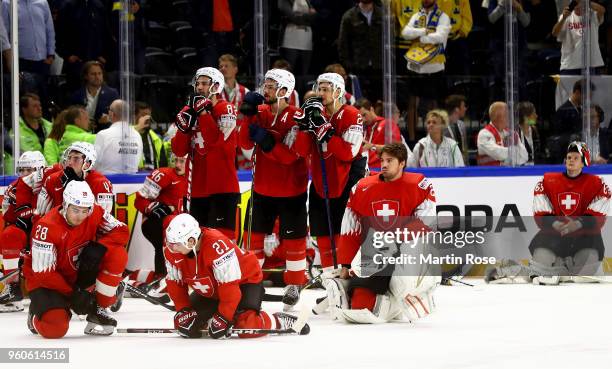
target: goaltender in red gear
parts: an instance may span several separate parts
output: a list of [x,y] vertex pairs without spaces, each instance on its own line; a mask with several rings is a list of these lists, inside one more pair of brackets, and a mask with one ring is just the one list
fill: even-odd
[[193,78],[194,95],[190,97],[188,104],[177,114],[175,123],[178,130],[171,142],[172,150],[177,157],[190,156],[186,176],[191,179],[188,188],[189,211],[201,224],[218,229],[231,239],[235,239],[236,208],[240,197],[236,165],[237,134],[235,129],[236,125],[236,114],[234,106],[221,98],[220,94],[224,87],[224,76],[216,69],[211,67],[199,68]]
[[412,230],[427,229],[427,225],[436,219],[435,196],[432,184],[421,174],[404,172],[408,153],[404,145],[400,143],[384,145],[381,152],[381,173],[360,180],[352,190],[343,218],[340,241],[338,247],[338,262],[343,266],[340,278],[349,279],[348,288],[351,309],[361,309],[366,308],[372,311],[376,302],[376,297],[385,293],[389,289],[390,276],[373,276],[366,278],[350,276],[348,270],[368,231],[364,222],[375,222],[372,227],[386,230],[406,227]]
[[31,255],[26,256],[23,271],[31,300],[28,322],[30,330],[46,338],[59,338],[64,336],[67,332],[72,311],[80,315],[87,314],[86,334],[105,335],[112,334],[117,323],[104,309],[116,300],[115,293],[127,263],[127,253],[125,249],[129,236],[128,228],[95,203],[93,193],[85,181],[70,181],[63,193],[63,205],[54,208],[34,225],[33,229]]
[[[174,324],[180,335],[186,338],[197,338],[202,336],[202,330],[208,320],[208,335],[216,339],[230,337],[232,327],[240,328],[289,329],[298,318],[284,313],[270,314],[261,310],[261,305],[265,290],[262,284],[262,272],[255,255],[239,248],[228,238],[217,230],[200,226],[195,218],[188,214],[180,214],[168,219],[169,223],[166,229],[166,246],[164,250],[168,273],[166,277],[168,294],[173,301],[177,312],[174,318]],[[244,338],[261,336],[263,334],[241,334]],[[189,295],[189,287],[194,291]]]

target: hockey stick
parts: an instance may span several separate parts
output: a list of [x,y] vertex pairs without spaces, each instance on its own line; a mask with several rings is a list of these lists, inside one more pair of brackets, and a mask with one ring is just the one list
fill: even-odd
[[250,190],[250,196],[249,207],[248,211],[247,238],[246,250],[250,252],[252,229],[253,214],[254,200],[254,186],[256,170],[256,156],[257,144],[254,142],[252,158],[253,159],[252,170],[252,174]]
[[[159,305],[171,311],[175,311],[175,310],[174,306],[165,303],[154,297],[150,296],[138,288],[126,283],[125,284],[125,289],[130,292],[133,293],[138,296],[155,305]],[[120,282],[123,283],[125,282]]]
[[324,198],[326,210],[327,217],[328,229],[330,239],[332,255],[334,269],[337,269],[338,266],[337,261],[336,247],[332,228],[330,203],[329,196],[329,192],[325,162],[323,155],[322,145],[319,143],[317,143],[317,148],[319,153],[321,165],[322,183],[323,181]]
[[19,273],[19,269],[16,269],[1,277],[0,278],[0,291],[4,289],[5,285],[4,281],[5,281]]
[[466,282],[464,282],[458,279],[454,279],[454,278],[449,277],[447,278],[443,278],[442,282],[447,281],[449,282],[449,285],[451,285],[450,282],[452,282],[464,285],[471,287],[474,287],[474,285]]

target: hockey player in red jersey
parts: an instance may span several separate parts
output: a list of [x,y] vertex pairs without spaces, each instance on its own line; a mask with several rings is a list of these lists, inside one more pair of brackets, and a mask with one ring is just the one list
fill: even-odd
[[[332,244],[325,201],[325,196],[329,198],[331,213],[331,231],[335,244],[340,231],[341,221],[350,190],[359,179],[364,177],[367,158],[360,155],[363,138],[362,118],[357,108],[341,103],[341,98],[345,92],[344,78],[335,73],[323,73],[317,79],[316,90],[318,97],[307,100],[302,107],[303,113],[296,116],[300,129],[295,144],[295,150],[303,157],[310,159],[312,181],[309,192],[308,210],[311,236],[316,236],[324,271],[329,272],[333,269]],[[322,161],[326,167],[323,173]],[[327,186],[328,194],[324,193]]]
[[[46,163],[44,156],[39,151],[27,151],[22,154],[18,160],[17,173],[19,177],[8,186],[5,192],[2,205],[2,215],[4,223],[4,229],[0,234],[0,259],[2,263],[4,276],[18,269],[20,258],[28,242],[29,235],[32,227],[33,208],[35,204],[33,191],[26,183],[30,183],[35,176],[40,176],[45,167]],[[0,292],[0,312],[23,311],[22,296],[19,280],[19,274],[4,280],[4,287]]]
[[374,323],[392,320],[403,313],[410,319],[417,319],[430,313],[434,307],[433,300],[433,291],[441,277],[424,275],[414,276],[397,274],[391,275],[394,265],[388,265],[386,273],[377,273],[363,278],[348,270],[371,229],[387,231],[407,228],[411,230],[428,230],[430,225],[434,224],[436,216],[434,191],[432,185],[423,175],[404,172],[408,155],[407,149],[402,143],[384,145],[381,154],[381,174],[368,177],[359,181],[352,190],[343,218],[338,253],[338,261],[342,266],[340,278],[328,279],[324,281],[333,317],[357,323]]
[[264,264],[264,239],[266,235],[272,233],[276,218],[279,217],[280,227],[279,237],[282,249],[285,250],[286,269],[284,279],[286,285],[284,302],[288,305],[295,305],[299,297],[299,287],[306,283],[306,240],[307,232],[306,193],[308,182],[308,169],[305,159],[296,154],[292,149],[299,129],[293,118],[298,109],[288,104],[288,98],[292,95],[295,84],[295,77],[289,71],[278,69],[271,69],[266,73],[262,91],[264,96],[254,92],[247,93],[241,108],[242,114],[246,117],[239,135],[241,147],[246,156],[256,155],[253,195],[251,199],[253,208],[251,228],[246,223],[244,237],[252,252],[257,256],[260,265]]
[[87,314],[86,334],[101,335],[108,335],[113,333],[116,322],[104,309],[114,302],[116,289],[121,279],[127,260],[127,253],[125,249],[129,236],[128,228],[95,203],[93,193],[85,181],[70,181],[63,192],[63,201],[61,206],[55,207],[34,225],[32,239],[31,255],[26,256],[23,269],[27,288],[31,300],[28,322],[30,330],[46,338],[60,338],[66,334],[71,316],[71,310],[80,315]]
[[171,140],[173,153],[179,157],[189,155],[187,173],[188,182],[187,197],[187,209],[198,221],[206,226],[218,229],[231,239],[235,239],[236,210],[240,194],[236,166],[237,134],[235,130],[236,124],[236,114],[234,106],[221,98],[220,94],[224,87],[224,76],[216,69],[211,67],[199,68],[193,78],[194,93],[189,102],[177,115],[175,124],[179,130]]
[[600,176],[582,172],[584,167],[590,165],[590,153],[585,143],[574,141],[568,147],[565,161],[566,169],[565,173],[546,173],[536,186],[534,192],[534,215],[541,230],[534,238],[529,247],[532,254],[530,265],[534,278],[534,283],[556,284],[563,280],[563,276],[592,276],[598,273],[604,253],[604,247],[601,231],[610,208],[610,189]]
[[137,210],[143,214],[142,229],[142,233],[154,247],[155,255],[154,260],[155,274],[161,277],[166,275],[165,261],[163,254],[163,222],[166,216],[183,212],[183,203],[187,188],[187,181],[185,177],[185,171],[186,157],[176,157],[174,161],[174,168],[168,167],[159,168],[146,177],[145,181],[142,187],[136,194],[136,199],[134,204]]
[[97,156],[94,146],[90,143],[76,141],[64,151],[64,156],[62,162],[64,166],[63,171],[57,172],[52,174],[45,180],[37,201],[37,206],[36,213],[41,216],[62,203],[62,195],[65,187],[71,180],[83,181],[87,182],[93,193],[96,199],[96,203],[109,213],[113,211],[114,197],[112,183],[101,173],[93,169],[94,168]]
[[[284,313],[268,314],[260,309],[265,290],[262,284],[262,271],[254,254],[240,249],[231,240],[215,229],[200,227],[196,219],[188,214],[179,214],[171,219],[166,229],[166,246],[164,250],[168,273],[166,277],[168,292],[177,310],[174,319],[174,325],[182,337],[191,338],[201,337],[203,329],[208,321],[208,335],[216,339],[229,337],[232,328],[290,329],[297,318]],[[255,337],[262,334],[248,334],[241,337]],[[189,295],[189,287],[194,291]]]

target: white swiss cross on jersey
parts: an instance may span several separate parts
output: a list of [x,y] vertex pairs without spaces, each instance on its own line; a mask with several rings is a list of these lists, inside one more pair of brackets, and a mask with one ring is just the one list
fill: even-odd
[[388,229],[395,225],[397,218],[399,214],[400,206],[398,201],[392,200],[381,200],[370,203],[372,207],[374,218],[377,224],[384,229]]
[[205,277],[201,278],[195,278],[187,283],[193,288],[194,292],[195,291],[199,294],[208,297],[212,296],[214,289],[212,285],[211,281],[209,277]]
[[580,202],[581,197],[579,193],[573,192],[563,192],[558,194],[558,199],[559,207],[562,213],[567,216],[572,215],[577,209]]

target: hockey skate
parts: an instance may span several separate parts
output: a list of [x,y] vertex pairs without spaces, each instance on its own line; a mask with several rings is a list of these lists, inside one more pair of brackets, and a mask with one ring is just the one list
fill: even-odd
[[7,283],[4,288],[0,294],[0,313],[15,312],[24,311],[23,302],[23,296],[19,282]]
[[300,290],[299,286],[295,285],[287,285],[284,290],[284,293],[282,298],[283,306],[283,311],[287,312],[289,311],[293,311],[295,306],[298,302],[300,298]]
[[[275,318],[279,329],[284,330],[291,329],[298,319],[298,318],[292,315],[285,313],[281,312],[277,312],[273,314]],[[307,335],[310,331],[310,326],[306,323],[300,331],[295,333],[297,333],[300,335]]]
[[85,328],[84,333],[90,335],[96,335],[107,336],[113,334],[114,330],[117,325],[117,321],[111,316],[106,309],[99,306],[96,306],[94,311],[93,311],[88,314],[86,319],[88,323]]

